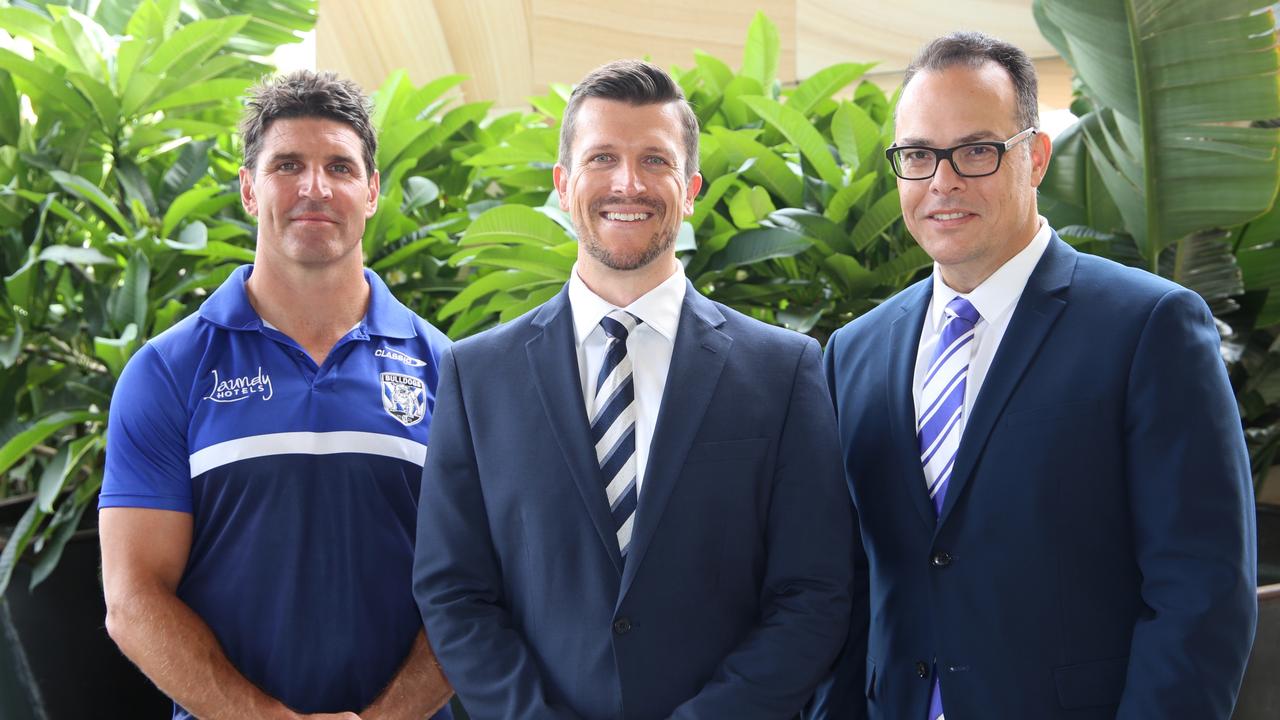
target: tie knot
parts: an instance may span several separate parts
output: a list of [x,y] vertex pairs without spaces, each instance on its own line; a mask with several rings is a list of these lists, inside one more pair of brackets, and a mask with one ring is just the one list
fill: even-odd
[[954,318],[958,318],[966,322],[970,325],[976,325],[981,316],[974,306],[965,298],[957,296],[946,306],[945,311],[948,316]]
[[642,321],[625,310],[615,309],[601,319],[600,324],[607,336],[612,339],[620,341],[625,341],[632,330]]

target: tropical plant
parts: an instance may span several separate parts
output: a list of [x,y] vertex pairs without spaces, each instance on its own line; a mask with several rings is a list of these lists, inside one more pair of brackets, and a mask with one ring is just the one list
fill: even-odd
[[[737,72],[715,57],[696,51],[692,68],[672,70],[698,116],[702,128],[700,162],[705,187],[675,244],[691,280],[705,293],[759,319],[823,337],[900,288],[930,262],[903,230],[895,180],[882,153],[892,139],[891,101],[875,84],[860,79],[872,64],[842,63],[823,69],[795,87],[783,91],[776,78],[779,48],[777,29],[759,13],[749,28],[742,64]],[[570,88],[559,85],[533,103],[545,119],[545,126],[526,126],[495,147],[464,161],[494,179],[493,195],[504,203],[478,216],[462,235],[448,263],[472,270],[467,287],[441,308],[439,316],[454,335],[470,333],[525,311],[552,296],[568,276],[577,249],[572,225],[551,196],[550,170],[556,159],[558,125]],[[840,92],[856,84],[850,98],[836,99]]]
[[254,5],[255,18],[230,12],[247,3],[146,0],[142,2],[25,3],[0,6],[0,266],[4,301],[0,309],[0,497],[36,492],[0,554],[0,593],[24,550],[38,553],[31,583],[47,577],[100,486],[106,410],[117,375],[140,344],[187,314],[240,262],[252,260],[252,227],[241,218],[235,174],[239,161],[230,139],[244,90],[270,68],[250,56],[294,40],[314,24],[314,0],[275,0]]
[[1256,486],[1260,487],[1280,448],[1280,357],[1275,346],[1280,317],[1280,208],[1275,207],[1280,176],[1280,130],[1272,123],[1252,122],[1280,116],[1280,56],[1276,48],[1276,23],[1269,0],[1212,1],[1036,0],[1033,9],[1042,32],[1075,70],[1079,92],[1074,108],[1081,119],[1057,139],[1050,175],[1042,187],[1045,213],[1085,248],[1169,277],[1203,295],[1218,318],[1250,445]]

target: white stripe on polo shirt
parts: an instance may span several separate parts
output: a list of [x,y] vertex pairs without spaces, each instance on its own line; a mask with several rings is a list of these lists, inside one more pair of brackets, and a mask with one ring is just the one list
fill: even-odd
[[243,437],[219,443],[204,448],[189,456],[190,474],[192,478],[221,466],[241,460],[288,454],[322,455],[348,453],[370,454],[405,460],[421,466],[425,463],[427,445],[404,438],[386,434],[352,431],[328,432],[285,432]]

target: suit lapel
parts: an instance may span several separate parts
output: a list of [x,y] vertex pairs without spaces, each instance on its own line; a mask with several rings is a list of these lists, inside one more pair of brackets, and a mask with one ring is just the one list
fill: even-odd
[[698,294],[691,284],[687,284],[671,361],[650,449],[649,458],[639,497],[630,549],[623,575],[619,601],[625,596],[654,536],[661,517],[713,395],[734,340],[716,328],[725,322],[724,316],[712,302]]
[[531,322],[542,330],[526,343],[527,356],[537,390],[547,416],[548,426],[559,445],[571,475],[580,492],[589,517],[617,570],[621,572],[622,564],[613,522],[609,510],[600,470],[590,436],[576,354],[576,342],[566,286],[562,291],[544,305]]
[[1055,232],[1051,232],[1050,242],[1043,256],[1030,276],[982,385],[964,429],[938,524],[945,522],[955,504],[969,482],[982,451],[1007,402],[1066,304],[1066,300],[1057,296],[1060,291],[1069,286],[1076,262],[1076,252],[1060,240]]
[[905,292],[899,300],[900,312],[891,325],[888,349],[888,401],[890,409],[890,436],[893,440],[893,450],[905,470],[903,479],[904,489],[910,497],[911,503],[931,533],[936,525],[936,518],[923,473],[916,430],[916,412],[913,389],[916,358],[921,330],[932,294],[932,280],[927,278]]

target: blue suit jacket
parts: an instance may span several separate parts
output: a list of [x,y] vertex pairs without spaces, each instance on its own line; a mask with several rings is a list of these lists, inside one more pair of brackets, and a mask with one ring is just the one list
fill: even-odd
[[933,287],[926,278],[834,334],[824,360],[839,419],[845,468],[865,552],[856,561],[870,572],[856,590],[854,625],[834,679],[820,690],[812,717],[924,720],[930,687],[929,668],[937,660],[947,720],[1229,718],[1251,644],[1256,613],[1254,517],[1248,459],[1213,320],[1199,296],[1163,279],[1073,250],[1055,235],[1025,288],[966,424],[941,515],[936,518],[926,491],[918,455],[912,387],[917,345]]
[[521,318],[457,344],[444,359],[421,495],[414,588],[431,643],[460,699],[475,720],[573,718],[791,718],[798,712],[841,649],[848,624],[852,534],[851,513],[840,469],[835,420],[814,340],[770,327],[701,297],[688,285],[625,568],[620,557],[584,409],[567,291]]

